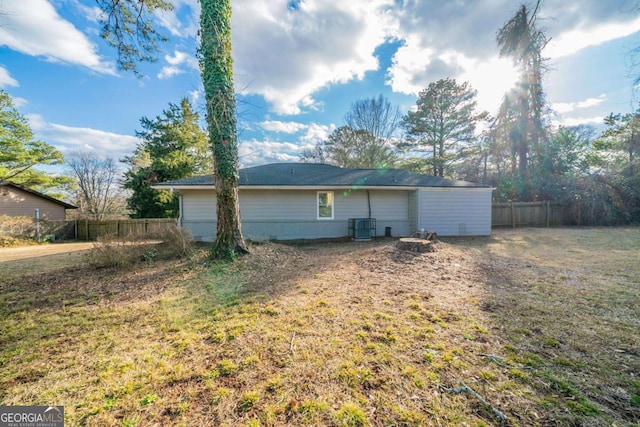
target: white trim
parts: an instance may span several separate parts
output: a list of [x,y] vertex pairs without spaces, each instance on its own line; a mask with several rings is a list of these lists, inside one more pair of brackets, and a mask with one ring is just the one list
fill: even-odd
[[[317,219],[320,220],[332,220],[334,219],[335,207],[335,198],[334,191],[328,191],[324,190],[326,191],[317,191],[316,203]],[[331,217],[321,217],[320,214],[320,194],[322,194],[325,193],[331,196],[328,196],[328,199],[330,199],[331,213]]]

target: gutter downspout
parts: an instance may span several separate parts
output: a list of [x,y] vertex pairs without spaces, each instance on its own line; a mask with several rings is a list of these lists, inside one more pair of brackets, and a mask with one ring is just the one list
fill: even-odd
[[182,193],[178,193],[179,201],[179,216],[177,220],[177,224],[179,228],[182,228],[183,226],[183,198]]

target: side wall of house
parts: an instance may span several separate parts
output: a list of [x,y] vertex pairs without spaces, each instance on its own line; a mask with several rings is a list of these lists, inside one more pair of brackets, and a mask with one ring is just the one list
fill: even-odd
[[474,236],[491,235],[491,210],[492,188],[424,188],[419,190],[418,198],[419,216],[418,228],[436,232],[442,236]]
[[8,186],[2,186],[0,189],[0,215],[35,217],[35,209],[39,209],[41,218],[53,221],[64,221],[66,218],[64,207],[56,203],[20,189]]
[[408,198],[409,196],[409,231],[408,229],[409,234],[413,233],[419,230],[418,223],[419,225],[419,211],[418,207],[419,203],[419,197],[420,191],[416,190],[410,192]]
[[[346,237],[348,233],[348,218],[369,218],[369,204],[371,205],[371,218],[376,218],[377,224],[376,235],[383,235],[387,226],[391,228],[393,236],[403,236],[409,233],[409,191],[370,190],[368,195],[366,190],[325,190],[334,192],[334,219],[317,219],[317,190],[241,190],[239,198],[243,231],[245,238],[257,240],[285,240]],[[181,219],[182,225],[190,231],[196,240],[205,241],[214,241],[216,232],[216,207],[215,192],[211,190],[182,190],[182,208]]]

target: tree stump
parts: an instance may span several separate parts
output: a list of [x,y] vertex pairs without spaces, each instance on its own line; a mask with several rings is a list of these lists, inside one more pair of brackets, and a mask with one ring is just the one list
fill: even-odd
[[417,238],[401,238],[396,244],[396,248],[401,250],[414,252],[419,253],[433,252],[435,250],[433,246],[433,242],[425,239]]
[[411,237],[425,239],[434,242],[434,243],[439,242],[436,231],[429,231],[421,230],[423,231],[419,231],[412,234]]

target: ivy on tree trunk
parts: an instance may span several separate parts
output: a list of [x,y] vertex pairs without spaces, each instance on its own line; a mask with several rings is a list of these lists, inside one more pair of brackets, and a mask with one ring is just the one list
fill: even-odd
[[215,258],[232,259],[238,254],[249,253],[242,233],[238,197],[238,156],[235,99],[233,80],[233,66],[231,36],[231,7],[230,0],[201,0],[200,32],[201,42],[199,51],[200,65],[206,100],[206,115],[210,141],[215,161],[215,182],[217,197],[217,238],[211,250],[211,256]]

